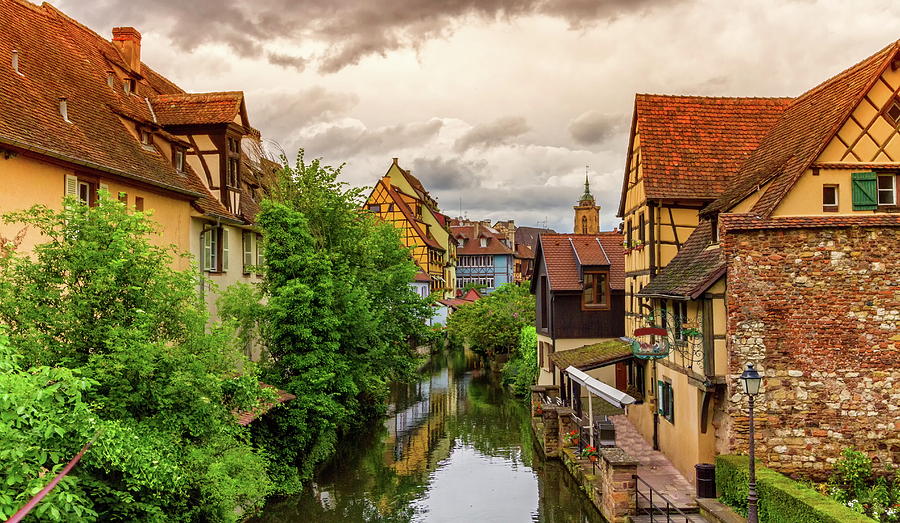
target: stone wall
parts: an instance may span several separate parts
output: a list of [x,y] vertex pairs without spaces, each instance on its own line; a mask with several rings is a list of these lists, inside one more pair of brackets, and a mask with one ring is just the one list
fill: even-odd
[[790,475],[824,478],[844,447],[853,446],[868,453],[882,469],[891,463],[900,464],[900,283],[900,229],[847,227],[726,232],[721,239],[727,257],[729,380],[725,409],[730,419],[724,434],[733,452],[747,452],[747,400],[736,379],[747,362],[754,362],[765,374],[762,393],[757,399],[758,455],[764,465]]

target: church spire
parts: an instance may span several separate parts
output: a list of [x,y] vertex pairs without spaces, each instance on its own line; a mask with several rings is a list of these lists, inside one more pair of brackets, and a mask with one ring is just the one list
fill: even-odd
[[586,166],[585,180],[584,185],[584,193],[580,198],[578,205],[574,206],[575,214],[575,219],[573,231],[577,234],[598,234],[600,230],[600,221],[599,214],[600,208],[596,203],[594,198],[590,191],[589,177],[588,172],[589,166]]
[[587,202],[592,202],[595,200],[590,191],[588,174],[586,172],[585,178],[584,189],[584,193],[581,197],[579,201],[582,202],[589,201]]

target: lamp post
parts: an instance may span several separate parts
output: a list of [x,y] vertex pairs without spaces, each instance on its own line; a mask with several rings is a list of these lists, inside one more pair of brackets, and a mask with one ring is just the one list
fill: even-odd
[[754,405],[755,397],[759,392],[762,380],[762,376],[757,371],[752,363],[748,363],[746,369],[739,378],[743,386],[744,391],[749,397],[749,472],[748,495],[748,523],[758,523],[758,514],[757,503],[758,499],[756,490],[755,467],[754,412]]

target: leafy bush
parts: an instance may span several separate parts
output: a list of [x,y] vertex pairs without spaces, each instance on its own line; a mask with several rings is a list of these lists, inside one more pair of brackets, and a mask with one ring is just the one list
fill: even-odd
[[502,378],[504,383],[511,386],[515,394],[521,396],[530,396],[530,387],[536,383],[538,371],[537,362],[537,336],[535,326],[531,325],[521,328],[519,342],[509,361],[504,366],[502,370]]
[[294,492],[312,473],[315,466],[333,454],[338,437],[382,411],[390,380],[412,376],[416,359],[412,349],[432,336],[424,321],[432,315],[430,304],[413,292],[409,285],[417,270],[408,250],[402,245],[398,229],[387,223],[379,222],[361,208],[363,193],[336,180],[341,169],[323,165],[317,160],[307,163],[301,151],[293,168],[285,163],[272,198],[262,202],[257,224],[263,230],[265,259],[259,320],[260,332],[272,362],[264,367],[265,380],[298,396],[279,412],[253,424],[254,441],[264,446],[273,458],[270,471],[278,480],[279,492]]
[[516,348],[522,327],[533,326],[535,321],[535,300],[527,286],[518,284],[504,284],[488,295],[479,299],[473,303],[464,305],[448,318],[448,328],[451,338],[461,340],[476,352],[490,356],[510,353]]
[[894,472],[892,480],[884,476],[877,477],[873,474],[872,461],[865,453],[849,448],[845,448],[841,459],[836,462],[832,475],[828,482],[828,492],[833,498],[857,512],[865,514],[878,521],[887,522],[900,522],[900,477]]
[[[763,523],[841,523],[866,522],[871,520],[802,484],[768,468],[757,467],[756,475],[757,483],[759,520]],[[721,455],[716,458],[716,486],[720,493],[719,499],[742,514],[747,515],[747,504],[749,461],[748,456]]]
[[[16,470],[26,462],[21,478],[6,483],[25,487],[28,493],[50,481],[60,464],[67,462],[97,429],[101,435],[69,477],[60,493],[69,505],[66,510],[84,512],[77,518],[51,502],[39,509],[46,518],[91,520],[94,514],[101,520],[233,521],[259,507],[271,490],[263,456],[247,442],[248,432],[237,424],[232,411],[255,406],[262,395],[254,368],[234,345],[232,329],[208,323],[206,307],[196,291],[197,272],[173,270],[174,250],[150,243],[155,226],[143,212],[132,212],[104,193],[95,206],[87,206],[69,198],[58,211],[38,206],[5,218],[34,228],[44,240],[30,256],[12,252],[0,259],[0,322],[6,326],[15,357],[6,357],[13,373],[2,377],[24,393],[11,401],[28,401],[0,411],[20,414],[0,427],[29,425],[16,439],[0,446],[14,453],[3,455],[2,469]],[[18,499],[0,498],[0,506],[7,507]]]

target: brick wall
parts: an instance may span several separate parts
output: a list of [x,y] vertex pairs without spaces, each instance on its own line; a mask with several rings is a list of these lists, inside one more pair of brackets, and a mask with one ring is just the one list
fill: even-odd
[[757,399],[758,455],[763,464],[790,475],[824,478],[844,447],[853,446],[868,453],[879,465],[900,464],[900,229],[847,227],[728,232],[721,238],[728,261],[728,341],[730,360],[729,388],[724,407],[729,416],[725,435],[733,451],[747,452],[747,401],[735,379],[749,360],[765,372],[764,391]]

